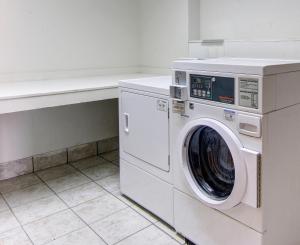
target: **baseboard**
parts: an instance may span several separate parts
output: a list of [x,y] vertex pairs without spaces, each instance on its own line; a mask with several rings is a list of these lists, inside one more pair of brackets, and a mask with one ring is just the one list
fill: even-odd
[[99,155],[104,153],[113,151],[118,150],[119,144],[119,137],[114,137],[92,142],[78,145],[41,154],[32,156],[26,158],[4,163],[0,163],[0,180],[3,180],[27,174],[33,173],[33,172],[53,167],[81,160],[87,158]]

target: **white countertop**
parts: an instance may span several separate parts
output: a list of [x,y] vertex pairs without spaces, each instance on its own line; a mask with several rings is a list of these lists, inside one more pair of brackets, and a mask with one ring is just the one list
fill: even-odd
[[95,101],[118,98],[118,84],[120,80],[129,79],[134,79],[146,77],[152,77],[156,75],[150,74],[137,73],[135,74],[122,74],[107,76],[88,77],[53,80],[32,81],[16,82],[0,83],[0,114],[45,108],[50,107],[74,104]]

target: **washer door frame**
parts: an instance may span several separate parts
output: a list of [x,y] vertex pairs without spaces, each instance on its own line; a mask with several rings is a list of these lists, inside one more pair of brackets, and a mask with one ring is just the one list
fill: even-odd
[[[179,137],[179,143],[178,150],[179,154],[180,164],[182,164],[184,174],[190,188],[197,198],[202,202],[208,206],[218,209],[223,210],[227,210],[232,208],[240,203],[245,195],[247,182],[247,170],[245,162],[243,157],[241,153],[243,146],[239,140],[233,132],[226,126],[220,122],[216,120],[207,118],[200,118],[189,122],[185,126],[181,131]],[[217,200],[210,197],[201,187],[196,180],[191,171],[189,166],[188,159],[188,153],[189,141],[193,132],[201,126],[206,126],[211,128],[215,130],[223,139],[227,145],[231,153],[234,164],[235,170],[235,179],[233,188],[231,193],[226,199],[222,200]]]

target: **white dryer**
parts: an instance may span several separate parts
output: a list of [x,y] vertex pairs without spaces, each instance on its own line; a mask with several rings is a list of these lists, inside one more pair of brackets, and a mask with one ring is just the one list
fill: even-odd
[[176,230],[194,243],[201,245],[293,245],[300,244],[299,226],[300,222],[300,176],[300,129],[300,63],[295,61],[220,58],[200,61],[174,61],[173,85],[171,86],[172,110],[170,115],[171,161],[174,165],[174,225]]
[[121,192],[135,201],[171,225],[173,225],[173,188],[172,183],[173,177],[170,165],[169,148],[169,88],[172,82],[171,76],[165,76],[121,81],[119,84],[119,123],[120,145],[120,178]]

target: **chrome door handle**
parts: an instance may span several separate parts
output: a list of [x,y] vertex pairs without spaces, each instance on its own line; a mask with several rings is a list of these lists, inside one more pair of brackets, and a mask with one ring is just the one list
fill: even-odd
[[129,133],[129,114],[128,113],[124,113],[124,129],[125,133]]

